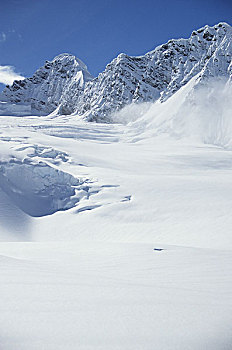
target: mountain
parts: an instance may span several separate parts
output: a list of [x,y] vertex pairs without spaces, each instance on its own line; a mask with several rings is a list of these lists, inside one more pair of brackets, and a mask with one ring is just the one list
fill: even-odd
[[19,103],[31,103],[31,110],[39,114],[48,114],[56,109],[56,113],[63,114],[69,114],[74,113],[89,121],[100,121],[107,122],[112,121],[112,113],[133,102],[143,102],[160,100],[165,101],[194,77],[198,74],[198,78],[195,85],[203,84],[211,77],[223,77],[229,80],[232,74],[232,27],[225,23],[220,23],[212,27],[207,26],[193,31],[189,39],[173,39],[142,56],[134,57],[125,54],[121,54],[106,66],[105,70],[93,80],[85,65],[78,59],[71,55],[65,54],[56,57],[52,62],[48,62],[34,74],[32,78],[14,82],[13,87],[7,87],[2,94],[7,101]]
[[[171,40],[167,43],[158,47],[144,56],[136,57],[121,54],[108,65],[103,73],[99,74],[97,78],[87,84],[83,94],[78,97],[76,103],[73,107],[76,113],[83,116],[91,121],[106,120],[111,113],[132,102],[139,102],[154,101],[158,99],[165,100],[178,90],[182,86],[186,84],[196,74],[201,73],[198,82],[201,82],[209,77],[225,76],[230,77],[232,68],[232,29],[227,23],[220,23],[213,27],[206,26],[193,32],[189,39],[185,39]],[[69,101],[65,103],[68,105]]]
[[12,86],[7,86],[3,92],[3,100],[7,102],[19,104],[29,104],[31,107],[31,113],[38,115],[46,115],[54,111],[58,106],[62,100],[62,96],[66,96],[64,92],[74,90],[76,95],[80,94],[83,90],[84,86],[87,81],[92,80],[92,78],[85,65],[81,60],[70,54],[60,54],[51,61],[46,61],[45,65],[37,70],[31,78],[27,78],[23,80],[15,80]]

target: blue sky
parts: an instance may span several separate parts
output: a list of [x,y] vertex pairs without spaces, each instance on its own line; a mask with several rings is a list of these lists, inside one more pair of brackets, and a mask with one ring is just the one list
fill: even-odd
[[15,71],[26,77],[31,76],[36,69],[58,54],[65,52],[74,54],[86,63],[91,74],[95,76],[118,54],[122,52],[132,55],[138,55],[143,54],[172,38],[189,37],[192,31],[206,24],[212,25],[224,20],[231,24],[232,0],[184,0],[75,0],[0,0],[0,67],[10,74],[14,68],[4,66],[14,66]]

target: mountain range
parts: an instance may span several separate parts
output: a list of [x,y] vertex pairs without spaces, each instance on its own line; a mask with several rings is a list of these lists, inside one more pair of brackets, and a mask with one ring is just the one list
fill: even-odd
[[112,114],[127,105],[133,103],[161,101],[165,101],[195,76],[197,76],[194,87],[207,83],[209,78],[231,80],[232,74],[232,27],[226,23],[220,23],[212,27],[208,26],[193,31],[189,39],[173,39],[142,56],[133,57],[122,53],[106,66],[105,70],[93,79],[86,66],[81,60],[70,54],[65,53],[57,56],[51,61],[46,61],[44,66],[38,69],[32,77],[14,81],[13,86],[6,86],[1,95],[1,100],[8,103],[29,108],[29,114],[38,115],[47,115],[51,113],[62,115],[74,114],[88,121],[105,122],[114,122]]

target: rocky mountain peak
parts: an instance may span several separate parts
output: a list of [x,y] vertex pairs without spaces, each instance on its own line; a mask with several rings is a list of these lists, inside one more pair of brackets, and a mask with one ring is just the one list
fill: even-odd
[[51,61],[46,61],[43,67],[38,69],[31,78],[27,78],[23,80],[15,81],[12,86],[7,86],[3,92],[3,99],[15,103],[27,104],[31,105],[31,114],[46,115],[54,111],[59,106],[62,96],[65,91],[69,90],[71,86],[75,85],[76,89],[83,90],[86,81],[92,80],[92,77],[88,71],[86,65],[81,60],[70,54],[65,53],[57,56]]
[[142,56],[130,56],[124,53],[120,54],[106,66],[105,70],[94,79],[90,75],[85,64],[74,56],[69,54],[62,54],[49,61],[30,78],[20,81],[16,81],[12,86],[5,89],[4,94],[5,98],[12,102],[29,103],[37,114],[48,114],[55,110],[60,114],[69,114],[74,113],[80,117],[90,121],[112,121],[111,114],[127,104],[168,99],[172,95],[195,76],[199,75],[196,84],[204,83],[210,77],[222,77],[230,79],[232,75],[232,29],[230,25],[222,22],[214,26],[205,26],[192,32],[188,39],[173,39]]

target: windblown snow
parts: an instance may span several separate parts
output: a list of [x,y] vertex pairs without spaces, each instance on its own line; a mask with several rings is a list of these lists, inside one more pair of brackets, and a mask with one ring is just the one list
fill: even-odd
[[[3,92],[7,97],[0,108],[8,112],[0,117],[0,284],[0,348],[4,350],[72,350],[76,349],[129,350],[133,349],[152,350],[230,350],[232,345],[232,294],[231,253],[232,245],[230,208],[232,204],[232,94],[230,77],[231,27],[222,23],[212,27],[206,27],[193,32],[190,39],[172,40],[144,56],[135,58],[120,54],[99,77],[92,80],[84,64],[74,57],[65,54],[47,63],[48,67],[38,71],[21,86],[17,81]],[[128,87],[137,78],[141,85],[137,90],[148,89],[138,100]],[[88,97],[91,114],[83,114],[75,102]],[[180,62],[175,71],[170,65],[173,57]],[[72,69],[66,82],[59,77]],[[73,91],[70,104],[67,99],[69,88]],[[45,88],[47,79],[51,79],[51,87]],[[155,73],[157,86],[151,84]],[[31,115],[31,97],[35,115]],[[26,108],[27,112],[20,114],[19,108]],[[67,69],[62,73],[62,59]],[[49,71],[44,79],[44,69]],[[35,89],[38,73],[40,78]],[[103,120],[112,123],[99,123]],[[111,86],[108,79],[116,85]]]

